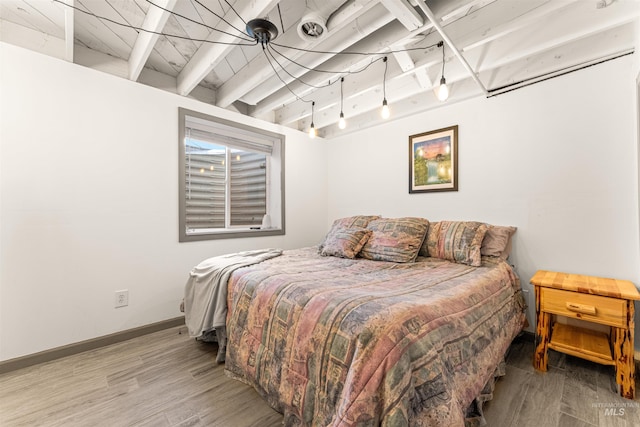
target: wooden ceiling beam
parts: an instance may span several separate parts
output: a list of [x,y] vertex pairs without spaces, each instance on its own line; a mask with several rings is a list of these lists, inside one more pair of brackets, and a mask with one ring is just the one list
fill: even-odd
[[[258,103],[279,89],[284,87],[283,80],[289,84],[297,82],[299,78],[306,82],[306,75],[317,68],[325,70],[340,71],[336,73],[324,73],[324,79],[318,86],[325,86],[330,79],[336,79],[344,69],[331,68],[325,67],[326,62],[335,57],[334,53],[316,53],[306,52],[298,58],[297,62],[305,66],[303,68],[281,57],[276,57],[288,72],[281,71],[278,64],[274,64],[280,77],[272,75],[242,97],[252,105]],[[375,34],[395,19],[383,6],[373,8],[333,34],[314,48],[319,52],[327,52],[344,51],[354,44]],[[306,90],[309,85],[304,85]],[[289,74],[296,76],[292,78]]]
[[[265,54],[259,54],[250,63],[218,88],[218,94],[217,105],[224,108],[260,86],[270,88],[272,92],[284,86],[280,80],[273,75],[273,71]],[[295,31],[285,32],[281,39],[276,40],[277,45],[291,46],[301,49],[316,49],[333,50],[335,46],[331,47],[327,43],[336,43],[333,35],[348,27],[355,19],[369,12],[376,6],[376,2],[355,2],[354,6],[346,8],[338,12],[337,18],[332,19],[329,28],[329,33],[326,38],[316,41],[303,41]],[[300,50],[275,47],[292,60],[297,61],[306,53]],[[244,100],[250,104],[258,103],[255,99]],[[288,80],[289,76],[281,71],[283,79]],[[275,68],[279,69],[278,64],[273,64]],[[286,63],[282,58],[278,58],[281,62]],[[385,9],[379,6],[380,9]]]
[[156,0],[159,7],[151,6],[143,22],[142,27],[145,31],[140,31],[137,37],[128,61],[129,67],[129,73],[128,78],[133,81],[137,80],[153,49],[159,37],[157,33],[162,32],[169,18],[177,0]]
[[[199,84],[216,65],[220,63],[231,50],[236,47],[232,44],[242,42],[239,38],[232,35],[213,31],[207,41],[203,43],[179,74],[177,86],[179,94],[186,96]],[[238,0],[233,6],[240,16],[251,19],[265,15],[278,4],[278,0]],[[225,14],[225,20],[229,22],[234,26],[240,28],[245,28],[245,23],[231,10]],[[226,24],[222,23],[221,29],[233,34],[237,31]]]
[[407,30],[412,31],[421,27],[424,23],[422,16],[416,12],[416,10],[411,6],[407,0],[381,0],[381,2],[398,20],[405,26]]

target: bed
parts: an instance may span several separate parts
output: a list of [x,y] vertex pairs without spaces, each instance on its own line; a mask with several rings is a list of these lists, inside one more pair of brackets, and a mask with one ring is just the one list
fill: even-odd
[[386,219],[375,216],[357,216],[336,220],[321,246],[286,251],[280,256],[234,271],[227,282],[227,340],[225,370],[228,375],[253,386],[274,409],[284,414],[284,426],[464,426],[466,412],[493,378],[510,343],[523,327],[525,307],[516,273],[504,258],[514,229],[509,228],[492,256],[485,256],[482,244],[490,234],[491,226],[475,222],[430,222],[419,218]]

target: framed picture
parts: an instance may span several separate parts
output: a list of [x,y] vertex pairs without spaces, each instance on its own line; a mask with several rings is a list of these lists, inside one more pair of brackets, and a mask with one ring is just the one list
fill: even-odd
[[409,136],[409,193],[435,192],[442,191],[458,191],[458,125]]

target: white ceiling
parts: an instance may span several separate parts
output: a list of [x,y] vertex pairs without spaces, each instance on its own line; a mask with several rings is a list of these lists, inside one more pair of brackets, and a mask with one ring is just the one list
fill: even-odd
[[[640,24],[640,0],[306,0],[49,0],[0,0],[0,40],[13,44],[249,115],[305,131],[311,123],[311,102],[315,102],[313,121],[321,136],[330,137],[381,123],[380,112],[384,89],[394,119],[477,96],[494,96],[502,92],[633,52],[635,26]],[[265,49],[244,33],[248,20],[266,18],[277,27],[279,34]],[[434,45],[444,40],[445,74],[451,95],[445,104],[437,100],[433,91],[442,76],[442,49]],[[304,38],[298,33],[300,23],[311,20],[325,28],[322,38]],[[348,122],[343,131],[337,125],[341,109],[340,78],[344,77],[342,110]]]

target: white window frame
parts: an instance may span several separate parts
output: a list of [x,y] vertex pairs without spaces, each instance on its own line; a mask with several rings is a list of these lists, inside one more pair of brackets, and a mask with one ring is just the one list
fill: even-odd
[[[179,107],[179,242],[248,237],[281,235],[285,235],[284,147],[285,136],[243,124],[223,119]],[[269,146],[272,153],[266,155],[267,163],[266,190],[267,214],[270,220],[270,227],[266,228],[230,226],[230,177],[226,175],[225,184],[226,190],[225,201],[225,227],[208,229],[187,229],[186,214],[187,210],[186,157],[185,146],[190,128],[204,131],[221,139],[221,144],[229,147],[236,145],[243,149],[251,150],[251,147]],[[226,164],[229,165],[230,150],[227,149]]]

